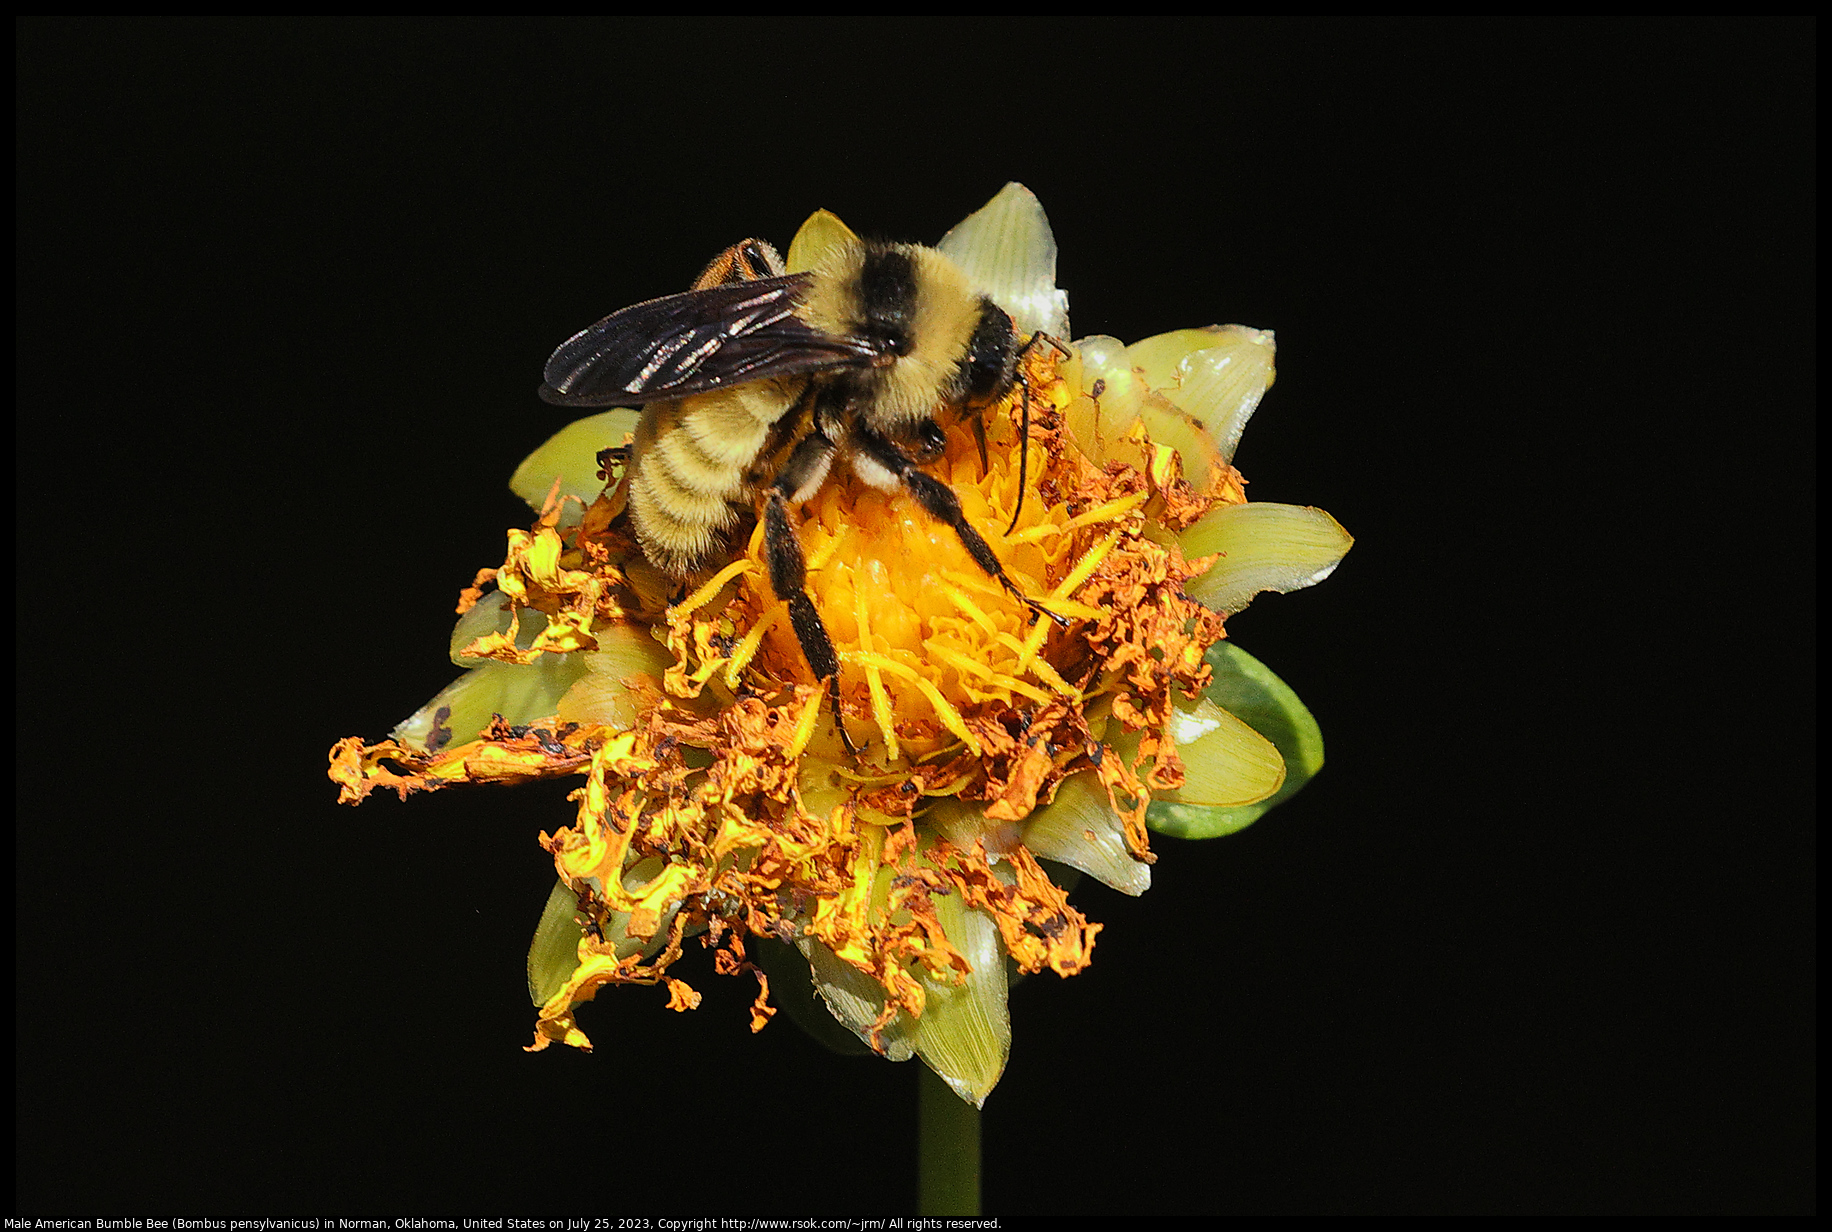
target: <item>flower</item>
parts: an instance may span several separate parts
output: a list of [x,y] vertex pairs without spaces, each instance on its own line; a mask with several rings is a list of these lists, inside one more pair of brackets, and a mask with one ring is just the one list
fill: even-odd
[[[692,937],[714,950],[717,972],[755,974],[754,1031],[775,1014],[767,966],[812,990],[777,989],[777,1000],[802,1016],[818,1002],[865,1047],[896,1060],[918,1055],[975,1106],[996,1085],[1008,1054],[1007,969],[1072,976],[1090,963],[1100,927],[1067,900],[1068,869],[1135,896],[1150,886],[1149,828],[1195,838],[1233,831],[1297,789],[1322,762],[1315,722],[1275,676],[1225,640],[1226,618],[1262,590],[1289,591],[1327,577],[1352,540],[1321,510],[1247,502],[1233,447],[1273,376],[1272,333],[1233,326],[1175,331],[1126,346],[1106,336],[1027,348],[1019,385],[1000,406],[942,421],[948,445],[927,471],[950,486],[1019,589],[1058,619],[1042,620],[975,565],[956,535],[903,492],[883,492],[837,471],[800,510],[809,591],[839,650],[844,721],[870,745],[851,757],[770,581],[759,527],[736,557],[684,597],[642,555],[622,520],[617,445],[637,414],[615,409],[568,426],[521,465],[511,485],[541,512],[530,531],[511,530],[505,560],[464,592],[450,650],[467,673],[376,745],[349,738],[332,749],[331,775],[352,803],[383,786],[405,795],[455,784],[580,775],[574,821],[540,837],[559,875],[529,956],[538,1050],[556,1041],[588,1049],[575,1010],[608,984],[663,983],[680,1011],[700,1001],[673,966]],[[1055,246],[1036,198],[1012,184],[938,245],[1030,333],[1067,337],[1066,299],[1054,287]],[[806,223],[788,252],[794,270],[849,232],[824,210]]]

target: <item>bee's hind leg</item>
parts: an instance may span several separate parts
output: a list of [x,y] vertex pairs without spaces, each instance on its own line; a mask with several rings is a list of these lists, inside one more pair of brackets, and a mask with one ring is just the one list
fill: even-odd
[[1065,629],[1070,622],[1023,593],[1009,577],[985,539],[967,522],[956,494],[949,487],[920,469],[914,461],[892,441],[859,426],[852,434],[854,468],[867,483],[886,489],[902,484],[928,513],[953,529],[974,561],[1014,597],[1032,611],[1032,624],[1040,614]]
[[817,678],[825,680],[833,708],[835,724],[849,756],[862,757],[866,746],[854,743],[844,723],[839,687],[839,664],[834,646],[816,607],[805,590],[806,569],[804,555],[790,515],[789,501],[820,485],[831,459],[833,446],[818,433],[802,440],[772,485],[765,510],[764,545],[773,592],[788,605],[790,621],[804,655]]

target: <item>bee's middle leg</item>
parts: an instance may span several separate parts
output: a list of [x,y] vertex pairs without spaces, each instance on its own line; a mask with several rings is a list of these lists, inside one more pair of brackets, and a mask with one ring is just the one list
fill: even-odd
[[827,629],[805,588],[806,572],[805,558],[790,513],[790,499],[803,496],[823,479],[832,456],[833,444],[817,434],[802,440],[771,486],[765,511],[764,546],[773,592],[788,605],[791,625],[807,661],[817,678],[826,680],[837,729],[850,756],[862,756],[865,747],[855,744],[847,731],[841,707],[838,657]]
[[[1023,593],[1007,575],[997,557],[984,538],[966,520],[958,498],[951,488],[920,469],[914,460],[895,443],[860,426],[853,431],[854,465],[861,478],[875,486],[888,487],[901,483],[928,513],[953,529],[974,561],[1012,596],[1033,611],[1032,622],[1041,614],[1065,629],[1070,622]],[[927,433],[918,432],[918,439],[927,439]]]

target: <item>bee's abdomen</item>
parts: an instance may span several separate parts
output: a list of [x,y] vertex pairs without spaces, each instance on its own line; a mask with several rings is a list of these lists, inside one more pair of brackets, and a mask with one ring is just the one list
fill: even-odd
[[681,578],[704,567],[726,547],[726,533],[738,521],[751,490],[745,472],[764,447],[775,419],[780,417],[787,401],[768,382],[678,401],[649,404],[636,432],[629,482],[628,504],[639,543],[650,560],[665,572]]

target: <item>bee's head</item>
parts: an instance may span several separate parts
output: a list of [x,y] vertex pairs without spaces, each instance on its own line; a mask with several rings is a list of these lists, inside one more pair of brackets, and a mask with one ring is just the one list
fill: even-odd
[[963,366],[966,400],[971,404],[981,404],[997,400],[1010,390],[1014,379],[1018,350],[1010,316],[987,298],[981,296],[979,319],[969,343]]

